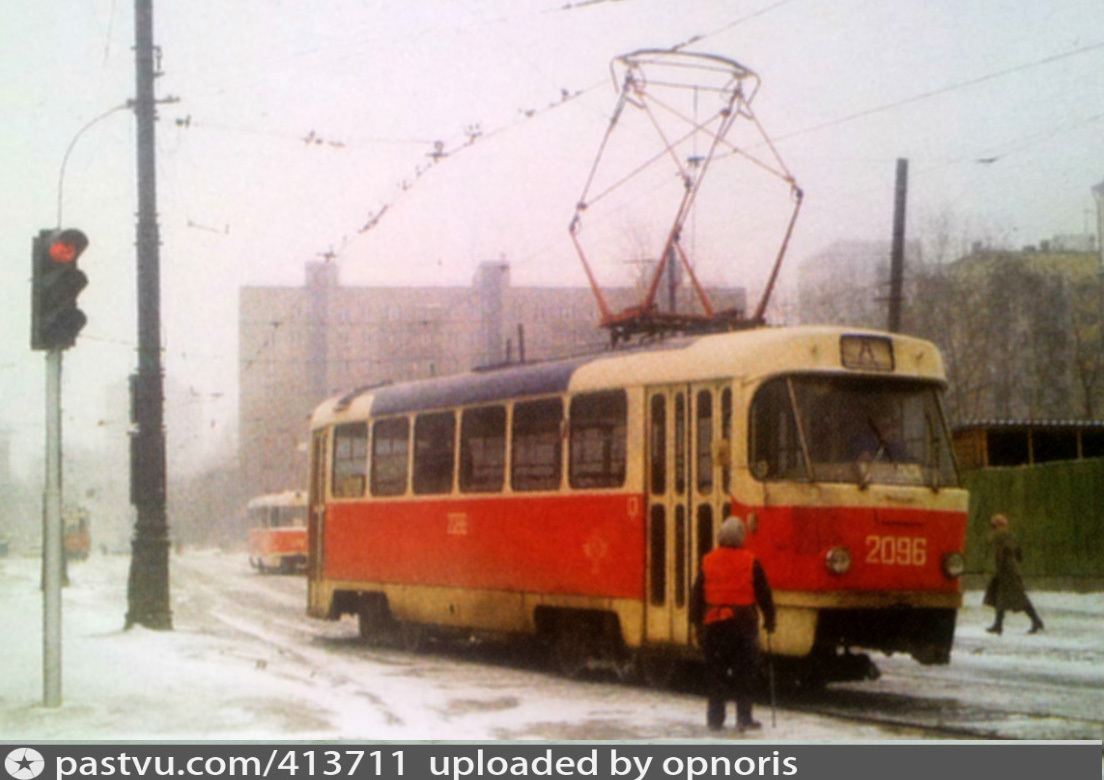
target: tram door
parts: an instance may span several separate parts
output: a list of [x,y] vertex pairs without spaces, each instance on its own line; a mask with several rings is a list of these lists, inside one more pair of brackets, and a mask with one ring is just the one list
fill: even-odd
[[725,513],[730,482],[727,466],[731,434],[731,388],[716,383],[651,388],[648,393],[648,471],[646,637],[649,642],[684,644],[691,640],[688,613],[691,586],[698,573],[700,558],[712,548],[715,531]]
[[310,462],[310,476],[308,496],[308,536],[309,554],[307,575],[310,581],[321,579],[323,575],[323,543],[325,512],[326,470],[328,447],[328,438],[326,429],[321,429],[314,432],[311,443]]

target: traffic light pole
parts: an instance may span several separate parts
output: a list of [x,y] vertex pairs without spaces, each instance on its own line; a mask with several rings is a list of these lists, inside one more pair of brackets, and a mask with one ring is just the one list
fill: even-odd
[[44,498],[43,565],[43,660],[44,707],[57,707],[61,705],[61,592],[63,576],[63,540],[61,510],[61,381],[62,349],[54,348],[46,352],[46,466]]
[[166,466],[163,412],[163,382],[161,360],[160,315],[159,234],[156,213],[155,125],[156,117],[152,0],[135,0],[136,94],[134,104],[137,123],[137,181],[138,201],[137,248],[138,368],[132,386],[132,413],[136,429],[131,435],[131,501],[138,509],[128,586],[127,628],[139,624],[151,629],[172,629],[169,603],[169,542],[166,509]]
[[61,587],[67,584],[63,543],[62,497],[61,373],[63,350],[74,345],[77,335],[88,319],[77,306],[77,298],[88,282],[86,276],[78,267],[78,260],[89,244],[87,236],[78,229],[63,230],[59,228],[39,231],[32,241],[31,264],[32,279],[31,302],[31,349],[46,352],[45,441],[45,474],[43,498],[43,552],[41,587],[43,595],[43,675],[44,707],[58,707],[61,703]]

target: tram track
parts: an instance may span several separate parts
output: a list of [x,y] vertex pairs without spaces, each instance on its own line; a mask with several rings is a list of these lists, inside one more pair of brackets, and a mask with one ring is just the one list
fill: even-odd
[[934,739],[998,740],[1013,738],[1002,736],[997,730],[972,727],[929,723],[918,720],[911,720],[891,717],[875,714],[846,713],[827,707],[812,705],[798,705],[786,704],[786,711],[794,712],[853,723],[878,726],[891,729],[899,729],[922,733]]
[[1104,731],[1104,720],[1041,713],[1026,709],[985,707],[980,705],[958,704],[947,706],[919,695],[903,697],[893,708],[905,705],[912,711],[907,716],[884,712],[885,705],[874,694],[857,696],[842,706],[838,701],[798,703],[786,701],[781,705],[788,711],[858,723],[923,732],[934,738],[1000,740],[1039,739],[1100,739]]
[[[565,700],[593,698],[597,691],[610,700],[646,699],[658,712],[690,709],[696,713],[702,692],[700,680],[686,680],[670,690],[625,685],[614,675],[597,673],[575,681],[554,673],[531,653],[512,644],[434,641],[417,653],[398,648],[364,646],[351,622],[329,623],[304,616],[305,588],[301,578],[263,576],[244,570],[226,572],[230,559],[220,562],[221,573],[202,560],[175,567],[177,575],[187,579],[191,598],[182,605],[181,612],[194,610],[205,631],[251,635],[264,641],[271,654],[270,671],[310,676],[333,686],[353,686],[368,700],[376,695],[358,671],[358,664],[372,664],[380,674],[417,680],[453,680],[458,674],[489,694],[536,687]],[[1090,675],[1079,668],[1034,669],[1032,674],[1008,675],[1005,656],[973,652],[950,666],[920,667],[909,659],[893,657],[879,662],[884,674],[876,681],[831,684],[821,690],[802,693],[779,692],[775,714],[784,725],[811,719],[838,723],[845,732],[850,724],[872,733],[885,732],[892,738],[961,740],[1102,739],[1104,723],[1095,713],[1092,702],[1099,694]],[[420,705],[446,711],[452,706],[446,689],[458,687],[451,681],[420,704],[375,700],[374,704],[388,720],[404,722],[418,717]],[[758,703],[757,716],[766,723],[770,699],[765,690]],[[681,725],[687,738],[709,738],[699,726]],[[518,738],[505,731],[502,738]]]
[[1059,670],[1032,670],[1010,675],[999,667],[987,667],[978,662],[961,666],[921,667],[903,659],[885,665],[882,677],[874,682],[832,685],[817,694],[815,699],[786,703],[793,709],[827,716],[853,718],[861,722],[881,722],[984,739],[1104,739],[1104,722],[1095,703],[1100,693],[1093,679]]

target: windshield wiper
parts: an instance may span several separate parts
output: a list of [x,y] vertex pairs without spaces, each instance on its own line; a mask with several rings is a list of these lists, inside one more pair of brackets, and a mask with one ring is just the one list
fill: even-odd
[[932,480],[932,488],[934,492],[938,492],[941,487],[940,479],[941,475],[941,459],[942,443],[941,439],[937,434],[938,429],[934,424],[930,412],[925,411],[925,420],[929,433],[929,446],[933,449]]
[[872,417],[867,416],[867,421],[873,433],[878,444],[878,448],[871,459],[872,462],[877,460],[879,456],[884,454],[891,464],[896,465],[898,461],[894,456],[890,442],[888,440]]
[[816,480],[813,474],[812,461],[810,460],[809,451],[805,435],[802,416],[797,401],[792,377],[787,377],[786,384],[799,440],[802,452],[804,463],[804,471],[809,482],[815,484]]

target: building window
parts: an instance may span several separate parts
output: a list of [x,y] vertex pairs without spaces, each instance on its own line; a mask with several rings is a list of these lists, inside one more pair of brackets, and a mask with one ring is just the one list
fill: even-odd
[[337,426],[334,433],[333,446],[333,469],[331,490],[335,498],[359,497],[364,495],[367,466],[367,425],[363,423],[351,423]]
[[462,414],[460,445],[460,469],[459,480],[460,490],[465,493],[484,492],[499,492],[503,489],[505,478],[506,410],[500,406],[467,409]]
[[511,484],[514,490],[523,491],[550,490],[558,489],[561,481],[562,463],[562,453],[560,433],[563,415],[563,405],[560,398],[517,403],[513,411]]
[[373,426],[372,447],[371,487],[373,496],[395,496],[404,494],[406,490],[408,461],[409,433],[409,422],[407,418],[401,417],[377,421]]
[[574,488],[620,487],[624,484],[626,468],[626,427],[627,405],[625,392],[620,390],[575,396],[570,404],[570,452],[569,483]]
[[421,414],[416,418],[414,428],[414,456],[413,487],[414,493],[419,495],[448,493],[452,491],[455,438],[455,413],[445,412]]

